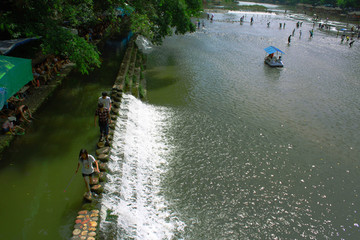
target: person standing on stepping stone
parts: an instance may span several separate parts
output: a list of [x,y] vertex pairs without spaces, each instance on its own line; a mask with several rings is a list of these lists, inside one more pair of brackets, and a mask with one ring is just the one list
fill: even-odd
[[96,127],[97,116],[99,119],[100,134],[101,134],[99,141],[103,141],[103,137],[105,137],[106,143],[105,141],[105,146],[109,146],[108,138],[109,128],[109,123],[111,123],[110,113],[108,109],[104,107],[103,103],[98,103],[98,107],[95,113],[94,123]]
[[[79,160],[78,165],[76,170],[76,174],[78,171],[81,164],[82,166],[82,173],[85,183],[88,193],[87,192],[87,197],[90,198],[92,197],[90,186],[90,185],[93,181],[94,170],[95,171],[99,173],[99,168],[98,164],[93,156],[89,154],[88,153],[86,149],[81,149],[79,155]],[[93,164],[94,162],[96,166],[96,169],[94,169]]]
[[107,97],[107,92],[102,92],[102,96],[100,98],[99,96],[98,103],[102,103],[106,109],[107,108],[110,112],[111,110],[111,99],[108,95]]

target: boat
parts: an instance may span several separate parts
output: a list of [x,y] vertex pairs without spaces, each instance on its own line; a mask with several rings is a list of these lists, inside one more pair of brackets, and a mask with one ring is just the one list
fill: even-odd
[[286,54],[284,52],[277,48],[273,46],[270,46],[264,49],[266,51],[267,55],[264,60],[265,63],[272,67],[283,67],[282,56],[282,54]]

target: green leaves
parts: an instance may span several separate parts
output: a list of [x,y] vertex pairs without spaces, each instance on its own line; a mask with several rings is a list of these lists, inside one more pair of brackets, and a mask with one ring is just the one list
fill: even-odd
[[[4,39],[26,37],[41,36],[42,46],[44,52],[50,54],[57,54],[69,57],[70,60],[75,63],[80,72],[87,74],[93,69],[101,65],[100,54],[95,45],[88,42],[82,37],[72,34],[68,28],[74,28],[83,33],[99,24],[110,25],[109,30],[114,31],[126,30],[130,29],[136,34],[141,34],[155,42],[160,43],[164,37],[174,33],[182,34],[196,30],[194,26],[190,21],[190,17],[196,15],[201,9],[202,5],[201,0],[133,0],[129,1],[121,0],[29,0],[15,1],[9,0],[3,2],[0,11],[0,38]],[[130,13],[130,17],[127,16],[122,19],[118,18],[119,7]]]

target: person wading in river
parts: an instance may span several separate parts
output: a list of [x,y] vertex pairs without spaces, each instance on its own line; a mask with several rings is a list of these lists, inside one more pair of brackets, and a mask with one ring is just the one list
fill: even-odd
[[[88,193],[87,192],[87,197],[90,198],[92,197],[90,186],[90,185],[93,181],[93,175],[95,170],[96,172],[100,173],[98,164],[93,156],[89,154],[88,153],[86,149],[81,149],[79,155],[79,160],[77,168],[75,173],[77,173],[81,163],[82,165],[82,173],[85,183]],[[94,169],[93,164],[94,162],[96,166],[96,169]]]
[[98,116],[99,118],[100,135],[101,134],[99,141],[103,141],[103,137],[105,137],[106,141],[105,145],[108,146],[109,146],[108,138],[109,128],[109,123],[111,123],[111,120],[109,111],[107,108],[106,109],[102,103],[98,103],[98,107],[95,113],[94,123],[96,127],[96,121]]

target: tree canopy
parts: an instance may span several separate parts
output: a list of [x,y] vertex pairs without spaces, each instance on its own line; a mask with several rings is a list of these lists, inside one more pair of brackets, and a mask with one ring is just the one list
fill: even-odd
[[[194,31],[196,27],[190,22],[190,17],[196,15],[202,8],[201,0],[133,0],[129,1],[121,0],[2,0],[0,4],[0,39],[8,39],[28,37],[41,37],[42,47],[43,52],[49,54],[63,55],[69,58],[72,62],[76,63],[77,68],[83,73],[87,73],[101,64],[99,52],[95,45],[88,41],[84,36],[88,30],[97,26],[105,27],[107,31],[111,31],[118,32],[126,24],[136,34],[141,34],[151,39],[153,42],[160,43],[163,38],[174,33],[179,34]],[[119,9],[126,9],[129,8],[134,9],[130,16],[120,17]],[[77,29],[80,34],[74,34],[72,29]]]

